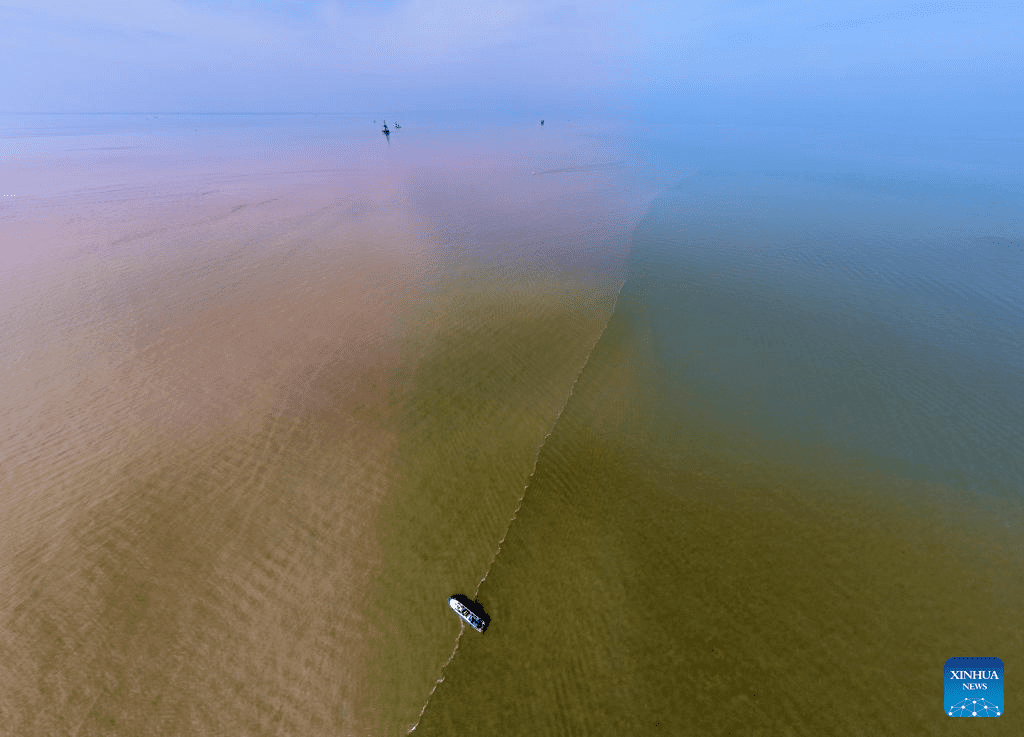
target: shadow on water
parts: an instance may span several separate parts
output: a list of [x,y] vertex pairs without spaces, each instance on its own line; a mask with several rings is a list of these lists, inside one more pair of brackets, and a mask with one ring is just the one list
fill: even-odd
[[482,620],[483,624],[482,631],[486,631],[490,624],[491,619],[479,601],[473,600],[462,594],[454,594],[451,598],[463,605],[471,612]]

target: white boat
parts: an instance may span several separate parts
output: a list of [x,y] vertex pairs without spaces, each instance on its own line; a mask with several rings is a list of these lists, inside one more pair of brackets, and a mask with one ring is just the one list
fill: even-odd
[[487,625],[483,618],[473,612],[455,596],[449,597],[449,605],[456,614],[471,627],[479,632],[483,632]]

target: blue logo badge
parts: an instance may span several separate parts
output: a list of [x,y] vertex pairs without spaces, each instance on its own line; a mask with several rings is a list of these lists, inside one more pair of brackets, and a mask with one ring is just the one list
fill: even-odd
[[954,657],[946,661],[944,677],[944,701],[946,714],[951,717],[997,717],[1002,715],[1004,703],[1004,664],[998,657]]

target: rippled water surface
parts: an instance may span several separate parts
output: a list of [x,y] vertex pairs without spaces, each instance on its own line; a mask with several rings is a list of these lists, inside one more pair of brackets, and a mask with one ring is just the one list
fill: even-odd
[[[492,121],[468,127],[425,114],[385,139],[365,116],[13,116],[1,122],[5,196],[0,204],[0,577],[0,732],[15,734],[407,734],[646,734],[941,734],[951,727],[939,710],[942,663],[955,654],[1021,659],[1024,463],[1024,253],[1019,142],[930,134],[720,125],[631,125],[592,121]],[[450,593],[475,595],[493,619],[485,635],[463,630],[445,603]],[[998,734],[1019,732],[1020,695],[1010,684]]]
[[[1020,630],[1024,475],[1024,309],[1019,151],[1010,145],[1003,159],[967,156],[957,140],[844,140],[811,131],[758,129],[724,133],[676,130],[679,179],[656,198],[634,231],[625,283],[615,311],[538,460],[537,470],[479,597],[495,618],[485,637],[466,632],[416,731],[423,734],[944,734],[953,727],[941,710],[942,665],[952,652],[1023,654]],[[1009,691],[999,734],[1014,734],[1019,698]]]

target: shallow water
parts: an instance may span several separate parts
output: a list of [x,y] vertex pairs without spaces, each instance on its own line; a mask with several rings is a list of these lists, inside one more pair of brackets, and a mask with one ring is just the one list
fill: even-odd
[[[942,663],[955,652],[988,653],[1016,661],[1024,648],[1017,621],[1024,597],[1016,583],[1024,573],[1022,484],[1024,328],[1019,181],[1002,172],[952,171],[915,162],[878,164],[874,151],[861,146],[812,157],[791,139],[761,131],[754,145],[716,141],[690,154],[694,170],[656,199],[634,232],[626,283],[613,316],[539,459],[537,471],[479,599],[494,619],[483,638],[466,632],[417,729],[417,734],[730,734],[942,734],[953,728],[941,710]],[[1017,733],[1020,698],[1009,689],[999,734]]]
[[[926,133],[686,124],[636,127],[604,121],[492,121],[466,131],[441,118],[407,119],[388,142],[362,117],[18,117],[3,122],[8,197],[0,206],[1,485],[0,730],[16,734],[390,734],[474,731],[490,734],[944,733],[939,684],[944,659],[959,654],[1021,658],[1022,568],[1024,253],[1018,144]],[[462,631],[445,598],[475,592],[494,620],[486,635]],[[1019,693],[1009,684],[999,734],[1018,731]]]
[[[607,318],[622,269],[633,200],[601,165],[570,180],[531,172],[614,158],[578,133],[540,138],[509,125],[484,138],[463,138],[448,125],[411,123],[388,143],[369,120],[22,116],[5,122],[6,186],[16,195],[0,204],[2,387],[2,568],[5,597],[0,613],[0,732],[16,734],[402,733],[415,719],[450,647],[450,621],[432,606],[485,568],[557,407]],[[468,558],[449,554],[454,536],[466,538]]]

